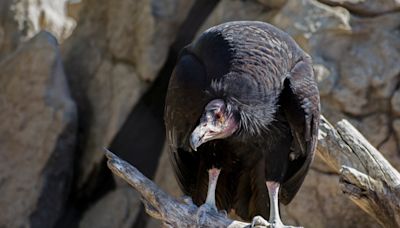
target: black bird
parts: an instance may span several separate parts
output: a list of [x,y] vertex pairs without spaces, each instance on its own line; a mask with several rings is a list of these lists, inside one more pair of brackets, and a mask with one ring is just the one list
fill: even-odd
[[[225,23],[211,28],[182,50],[170,80],[166,99],[165,118],[168,144],[171,152],[171,158],[179,184],[185,194],[191,196],[194,202],[199,205],[203,204],[205,199],[209,208],[232,210],[243,219],[250,220],[256,215],[269,216],[270,225],[277,227],[284,227],[279,216],[278,200],[287,205],[293,198],[302,184],[312,162],[317,140],[320,111],[319,94],[313,73],[311,57],[302,50],[288,34],[267,23],[247,21],[238,21]],[[261,217],[255,217],[253,224],[263,223]]]

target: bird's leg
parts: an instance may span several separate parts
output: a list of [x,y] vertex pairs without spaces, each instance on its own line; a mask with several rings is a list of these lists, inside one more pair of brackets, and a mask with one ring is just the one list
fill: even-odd
[[270,202],[270,212],[269,221],[267,221],[260,216],[253,217],[253,221],[251,227],[255,227],[260,226],[264,227],[281,228],[298,228],[300,227],[288,226],[284,225],[281,220],[280,218],[279,209],[279,204],[278,200],[280,184],[276,182],[272,181],[266,181],[266,184],[268,191]]
[[276,182],[272,181],[266,181],[266,183],[269,195],[270,203],[270,213],[269,220],[272,226],[275,227],[283,227],[283,224],[280,218],[279,209],[279,205],[278,200],[279,190],[280,184]]
[[206,201],[204,204],[200,206],[197,213],[198,219],[198,224],[201,226],[204,222],[205,217],[204,214],[208,212],[213,211],[218,212],[216,205],[215,196],[216,187],[219,174],[220,174],[220,169],[214,168],[212,168],[208,170],[209,178],[208,189]]
[[215,197],[216,184],[217,184],[218,177],[220,173],[220,169],[214,168],[212,168],[208,170],[209,178],[208,189],[206,201],[205,203],[207,204],[212,208],[216,210],[217,210],[216,206]]

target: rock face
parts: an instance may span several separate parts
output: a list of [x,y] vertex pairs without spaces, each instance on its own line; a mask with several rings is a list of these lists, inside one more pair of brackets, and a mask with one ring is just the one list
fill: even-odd
[[106,195],[88,210],[84,215],[80,223],[79,228],[90,228],[94,227],[101,228],[131,228],[139,214],[140,210],[140,206],[141,202],[139,197],[135,190],[127,186],[126,187],[120,188],[110,192]]
[[72,178],[73,156],[75,144],[76,108],[70,96],[57,43],[54,37],[48,33],[41,32],[11,55],[0,63],[0,187],[0,227],[53,227],[55,223],[62,213],[68,196]]
[[355,15],[370,16],[375,16],[380,14],[389,13],[400,10],[400,2],[397,0],[383,0],[379,1],[369,0],[321,0],[321,2],[322,2],[329,5],[338,6],[342,6],[352,11]]
[[0,3],[0,15],[2,15],[0,26],[0,59],[15,50],[19,43],[28,40],[38,33],[40,30],[45,29],[49,31],[60,41],[61,41],[70,35],[75,25],[75,21],[67,16],[65,10],[65,5],[67,0],[58,0],[60,1],[46,0],[39,1],[33,0],[2,0]]
[[[198,30],[198,25],[217,2],[210,0],[123,0],[113,2],[105,0],[41,0],[1,0],[0,6],[0,162],[0,227],[144,227],[146,222],[137,195],[125,184],[113,179],[102,160],[102,148],[109,145],[124,132],[134,132],[118,142],[130,148],[125,140],[137,141],[134,153],[139,163],[153,159],[144,149],[162,134],[161,119],[150,118],[154,108],[161,115],[163,107],[154,101],[166,85],[165,73],[175,65],[172,55],[197,30],[197,34],[214,25],[233,20],[258,20],[271,23],[288,32],[313,57],[315,74],[319,84],[323,113],[332,122],[345,118],[352,122],[384,155],[396,168],[400,169],[400,7],[398,0],[252,0],[221,0]],[[281,208],[285,223],[307,227],[379,227],[374,221],[339,191],[338,175],[317,158],[303,186],[291,205]],[[155,176],[155,181],[174,196],[181,194],[174,179],[168,157],[164,150],[159,161],[159,167]],[[47,32],[38,34],[41,29],[48,29],[61,43],[66,76],[55,39]],[[145,133],[154,135],[145,142],[138,140],[146,128],[152,128]],[[131,125],[131,115],[149,116],[149,118],[135,118],[139,125]],[[148,222],[147,228],[161,225],[153,220]],[[173,53],[167,59],[169,49]],[[162,138],[157,148],[162,147]],[[77,27],[71,17],[77,20]]]
[[64,45],[65,61],[69,81],[73,90],[73,95],[77,101],[80,118],[80,125],[82,138],[80,151],[81,155],[78,185],[82,186],[87,181],[90,174],[95,171],[103,157],[102,147],[109,145],[114,136],[121,127],[132,108],[154,79],[166,58],[169,46],[175,38],[175,34],[190,8],[192,1],[174,0],[153,1],[145,0],[132,1],[126,0],[116,2],[88,0],[82,3],[81,11],[86,13],[78,20],[78,25],[74,33]]
[[[392,125],[395,114],[395,96],[400,80],[400,66],[397,62],[400,57],[400,40],[399,36],[400,14],[396,13],[369,18],[360,18],[354,17],[348,12],[353,8],[331,7],[312,0],[289,1],[274,19],[273,23],[287,31],[313,56],[316,74],[321,92],[321,102],[324,115],[333,121],[343,118],[350,120],[367,138],[372,144],[378,148],[395,167],[400,170],[399,142],[394,136]],[[313,166],[313,170],[308,178],[300,193],[291,205],[286,210],[287,215],[304,226],[315,227],[327,227],[333,224],[340,227],[377,227],[376,223],[339,193],[337,176],[317,160]],[[308,205],[313,200],[314,209],[300,210],[301,205]],[[306,214],[320,215],[308,221]],[[313,198],[309,198],[309,192],[313,192]],[[337,220],[337,217],[349,219]]]
[[[321,90],[322,106],[324,114],[333,120],[345,117],[351,121],[366,136],[369,141],[379,149],[389,141],[393,133],[392,126],[393,122],[397,117],[397,99],[399,87],[400,66],[397,61],[400,57],[400,40],[399,35],[400,13],[394,13],[371,18],[361,18],[353,17],[343,8],[336,8],[335,17],[331,19],[338,22],[334,24],[328,20],[324,22],[314,17],[316,11],[325,11],[321,14],[331,14],[332,10],[327,6],[310,0],[305,1],[290,1],[276,17],[273,22],[287,31],[303,44],[313,57],[316,65],[316,72]],[[391,151],[382,150],[383,153],[391,153],[399,155],[398,148]],[[300,12],[298,8],[308,9]],[[316,29],[312,31],[306,27]],[[296,22],[291,25],[289,21]],[[304,17],[308,20],[300,20]]]
[[[199,29],[198,34],[199,35],[204,31],[209,28],[215,25],[226,22],[230,21],[239,20],[247,20],[268,21],[272,18],[279,8],[272,8],[271,4],[275,7],[280,6],[285,2],[283,1],[270,1],[260,0],[259,2],[255,1],[228,0],[221,0],[213,12],[207,19],[203,26]],[[260,2],[264,2],[263,4]]]

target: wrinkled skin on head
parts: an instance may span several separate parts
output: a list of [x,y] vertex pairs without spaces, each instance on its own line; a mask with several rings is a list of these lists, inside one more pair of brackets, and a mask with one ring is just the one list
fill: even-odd
[[238,121],[235,116],[232,110],[227,108],[227,104],[221,99],[216,99],[211,101],[207,104],[201,117],[198,125],[193,131],[190,138],[190,144],[192,149],[196,151],[199,146],[209,141],[217,139],[221,139],[226,138],[232,135],[238,128]]

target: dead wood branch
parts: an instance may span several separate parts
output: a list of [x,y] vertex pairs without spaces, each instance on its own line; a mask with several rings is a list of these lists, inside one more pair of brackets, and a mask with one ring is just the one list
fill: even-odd
[[165,225],[171,227],[200,227],[241,228],[250,227],[250,224],[232,220],[227,217],[224,213],[206,213],[201,216],[201,221],[199,221],[198,208],[191,200],[183,199],[180,201],[170,196],[159,188],[157,185],[146,177],[134,167],[128,163],[122,160],[110,151],[106,150],[106,155],[108,159],[108,166],[112,171],[112,172],[126,181],[140,193],[147,212],[151,216],[164,222]]
[[332,168],[340,174],[340,185],[343,192],[357,205],[378,221],[384,227],[400,227],[400,175],[379,152],[346,120],[340,120],[334,128],[323,116],[321,119],[318,149],[318,156]]
[[[341,177],[340,181],[343,192],[349,196],[351,200],[373,217],[384,227],[400,227],[400,175],[368,141],[346,120],[339,121],[335,129],[326,119],[322,117],[318,142],[318,154],[328,165],[339,173]],[[156,184],[147,178],[135,168],[109,151],[105,151],[108,159],[108,166],[112,172],[125,180],[141,194],[148,214],[157,219],[163,221],[165,225],[172,227],[222,227],[237,228],[250,227],[250,224],[229,219],[222,213],[207,213],[202,215],[199,222],[198,207],[189,200],[177,200],[158,188]]]

